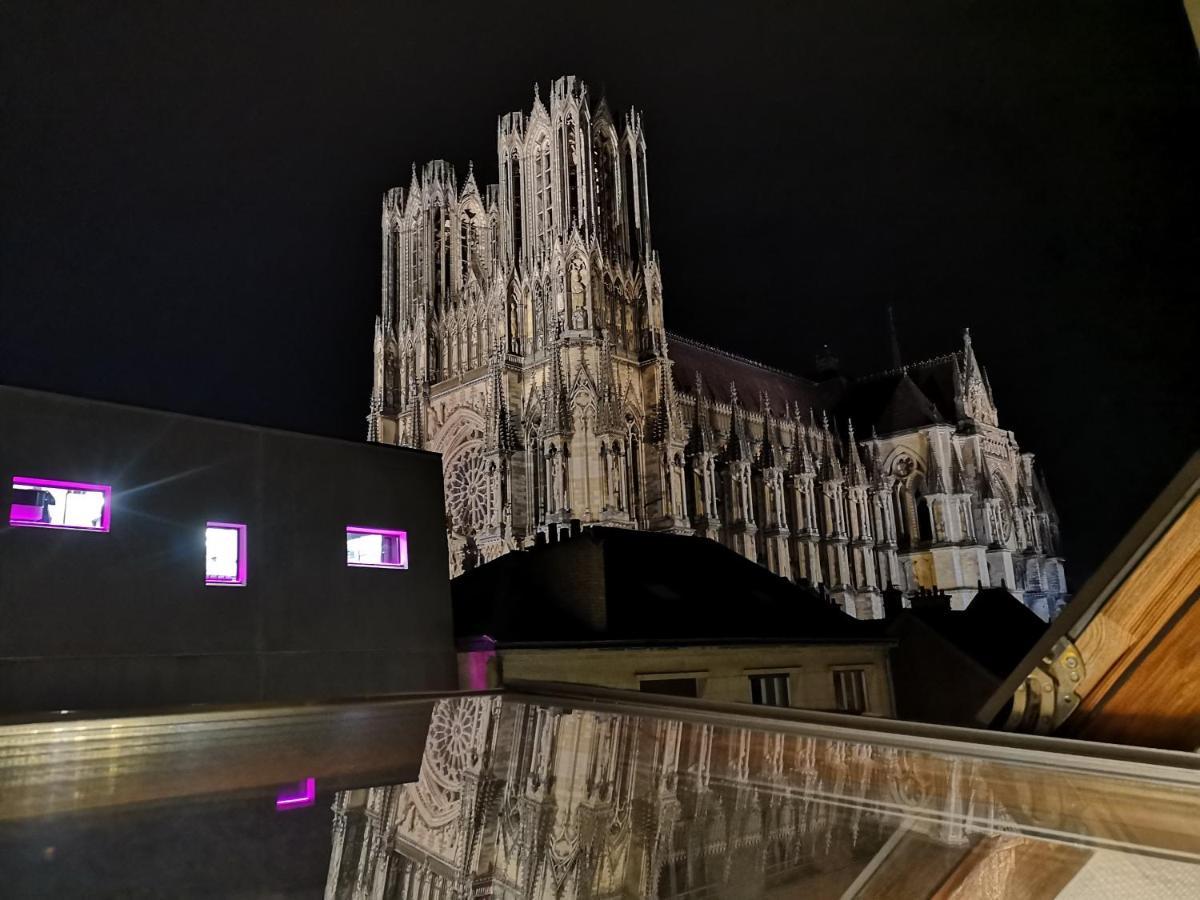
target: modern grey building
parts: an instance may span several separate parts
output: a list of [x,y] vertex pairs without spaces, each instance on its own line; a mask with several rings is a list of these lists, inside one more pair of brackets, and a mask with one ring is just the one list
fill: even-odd
[[156,706],[191,703],[299,700],[454,687],[455,675],[440,459],[433,453],[317,437],[0,386],[0,472],[6,499],[0,519],[0,713],[52,709]]

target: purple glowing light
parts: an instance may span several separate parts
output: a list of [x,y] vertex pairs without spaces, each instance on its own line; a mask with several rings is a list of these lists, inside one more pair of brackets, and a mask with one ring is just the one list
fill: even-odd
[[[245,586],[247,578],[246,525],[238,523],[208,522],[206,526],[206,570],[205,585],[210,586]],[[218,561],[219,548],[210,546],[222,532],[236,532],[236,552],[235,572],[231,573],[213,570],[213,564]]]
[[[11,503],[9,524],[18,527],[33,527],[83,531],[106,532],[110,531],[111,511],[111,487],[107,485],[36,478],[20,476],[13,476],[12,489],[30,489],[21,493],[40,490],[50,495],[53,500],[48,504]],[[71,524],[66,521],[68,511],[66,508],[69,498],[91,495],[92,504],[99,503],[98,514],[90,519],[91,524]],[[57,492],[63,501],[62,522],[43,521],[50,505],[58,505],[58,498],[53,496]]]
[[346,526],[347,552],[347,565],[353,567],[408,569],[407,531],[356,526]]
[[316,779],[311,776],[294,785],[281,790],[277,793],[276,806],[277,811],[284,811],[314,805],[316,792]]

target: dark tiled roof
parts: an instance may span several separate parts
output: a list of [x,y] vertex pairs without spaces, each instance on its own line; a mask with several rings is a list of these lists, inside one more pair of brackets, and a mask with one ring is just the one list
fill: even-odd
[[713,541],[697,537],[595,527],[568,541],[505,555],[452,581],[456,637],[462,640],[486,634],[501,643],[617,641],[639,643],[777,641],[781,643],[878,641],[880,634],[821,599],[815,592],[795,585]]
[[827,383],[817,383],[798,375],[772,368],[678,336],[671,333],[668,344],[677,389],[689,393],[694,391],[697,371],[701,374],[710,399],[722,403],[728,403],[730,382],[736,383],[742,407],[758,410],[760,393],[767,392],[774,413],[780,414],[796,405],[805,413],[810,407],[819,410],[830,407],[831,392]]
[[979,591],[965,610],[953,612],[915,610],[908,613],[920,617],[924,623],[977,662],[990,673],[1000,679],[1006,678],[1047,630],[1046,623],[1004,588],[986,588]]
[[957,424],[959,417],[955,402],[956,386],[956,357],[952,354],[891,371],[868,376],[847,382],[834,410],[837,419],[851,419],[862,428],[873,426],[882,435],[917,429],[940,423]]

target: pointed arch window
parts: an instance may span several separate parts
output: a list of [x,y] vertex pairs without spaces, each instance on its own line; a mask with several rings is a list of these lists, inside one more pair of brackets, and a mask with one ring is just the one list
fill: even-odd
[[388,276],[387,297],[390,308],[391,315],[395,316],[398,311],[403,310],[402,299],[400,293],[403,283],[400,276],[400,269],[403,261],[402,238],[398,227],[393,226],[389,233],[388,250]]
[[542,138],[536,145],[534,155],[534,205],[535,227],[540,245],[544,246],[549,241],[552,225],[551,155],[548,139]]
[[567,170],[566,174],[568,205],[568,228],[579,223],[580,204],[578,179],[579,167],[579,155],[581,151],[578,138],[578,132],[573,119],[568,118],[566,126],[567,136],[566,156]]
[[513,257],[515,261],[520,259],[523,243],[523,209],[522,178],[520,158],[515,149],[509,159],[509,167],[511,182],[511,201],[513,244]]
[[460,283],[464,288],[468,282],[471,264],[475,261],[478,250],[478,226],[476,222],[476,212],[472,209],[466,209],[460,219]]
[[421,291],[421,232],[419,220],[415,218],[409,228],[409,297],[414,303],[419,299]]

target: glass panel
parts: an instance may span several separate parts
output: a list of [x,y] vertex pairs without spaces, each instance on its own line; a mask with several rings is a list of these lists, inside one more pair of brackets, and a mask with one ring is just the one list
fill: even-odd
[[206,584],[216,586],[240,586],[246,584],[246,526],[239,524],[209,522],[206,528]]
[[401,696],[378,702],[245,709],[88,721],[59,716],[44,723],[0,726],[0,864],[7,896],[300,896],[414,898],[471,896],[538,897],[921,897],[1122,898],[1200,895],[1200,760],[1191,755],[818,714],[696,704],[676,710],[670,697],[581,689],[568,695]]
[[406,569],[408,565],[407,543],[406,532],[402,531],[348,526],[346,530],[347,565],[358,567],[372,567]]
[[106,485],[61,481],[14,476],[11,488],[10,525],[22,527],[42,527],[105,532],[109,530],[111,488]]

